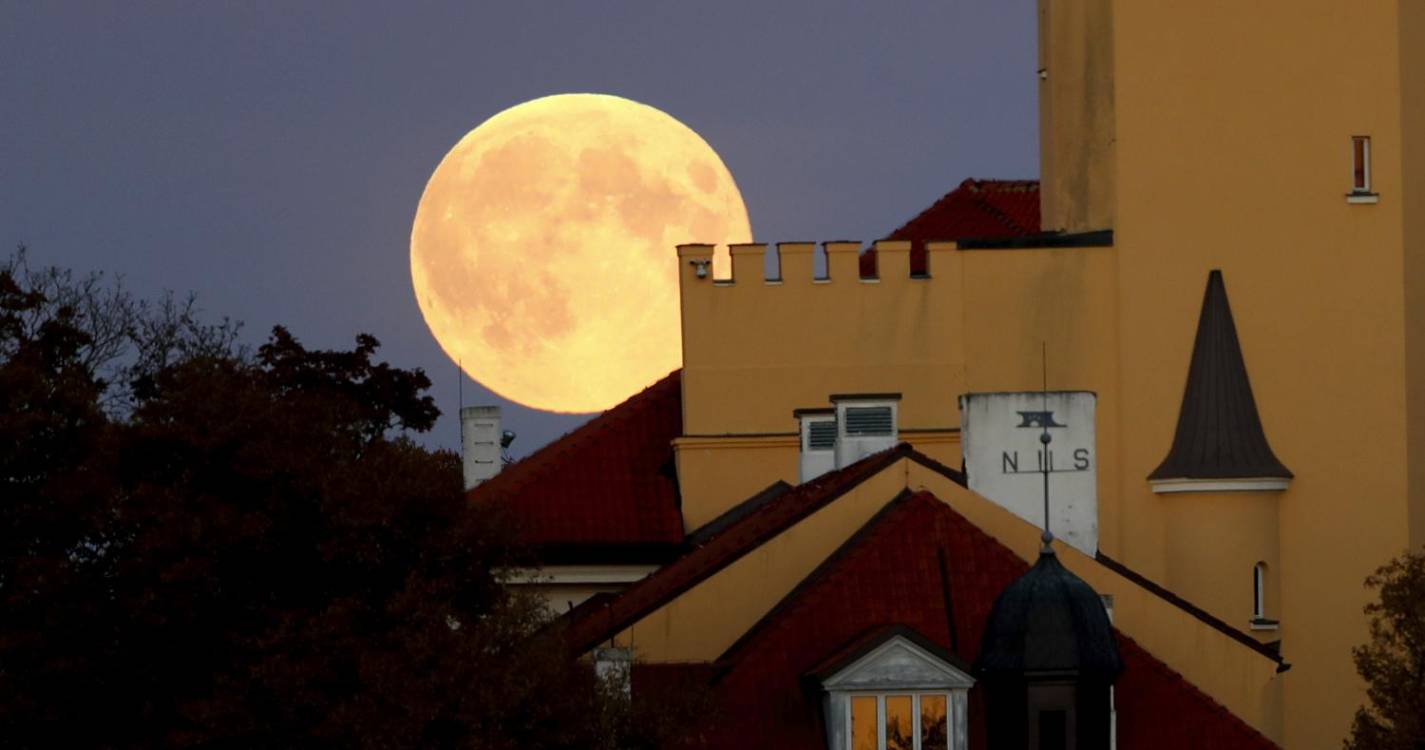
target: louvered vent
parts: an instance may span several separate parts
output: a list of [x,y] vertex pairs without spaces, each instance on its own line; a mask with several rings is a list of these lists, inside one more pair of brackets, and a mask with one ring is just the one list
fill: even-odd
[[834,450],[837,434],[837,428],[835,420],[822,420],[808,423],[807,450]]
[[846,435],[851,436],[893,436],[893,420],[891,406],[877,406],[875,407],[848,407],[844,410],[846,427]]

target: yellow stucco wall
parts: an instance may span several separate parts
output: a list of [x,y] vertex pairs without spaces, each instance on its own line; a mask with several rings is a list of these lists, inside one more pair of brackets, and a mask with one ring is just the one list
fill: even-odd
[[1113,48],[1112,0],[1038,0],[1039,26],[1046,32],[1039,35],[1039,108],[1043,228],[1076,232],[1112,228],[1115,205]]
[[[1194,604],[1208,610],[1239,630],[1248,631],[1253,614],[1254,569],[1258,562],[1266,564],[1264,580],[1264,618],[1277,620],[1281,613],[1280,590],[1280,561],[1277,530],[1280,495],[1274,492],[1214,492],[1210,493],[1177,493],[1162,495],[1158,501],[1163,505],[1167,529],[1164,553],[1169,562],[1168,575],[1159,582],[1173,592],[1195,591],[1196,596],[1189,597]],[[1293,622],[1286,622],[1274,630],[1251,631],[1260,640],[1266,642],[1290,637]]]
[[[763,245],[735,246],[732,284],[697,278],[692,261],[711,257],[711,245],[681,246],[684,365],[683,381],[684,437],[676,444],[686,527],[694,529],[775,480],[797,481],[795,408],[829,407],[831,394],[899,392],[899,427],[902,437],[949,466],[960,466],[958,448],[937,447],[935,435],[959,427],[958,396],[969,391],[1038,389],[1043,384],[1046,353],[1050,389],[1110,390],[1099,398],[1100,507],[1115,505],[1118,487],[1114,477],[1117,413],[1111,385],[1116,380],[1115,273],[1112,248],[1027,249],[1010,251],[961,251],[952,243],[930,243],[930,278],[910,278],[907,242],[879,242],[878,281],[859,280],[856,268],[857,243],[827,243],[831,279],[820,283],[812,279],[811,245],[781,246],[781,282],[763,280]],[[759,449],[772,443],[787,446],[782,452]],[[1115,538],[1111,529],[1101,529],[1101,537]]]
[[1401,153],[1402,171],[1400,200],[1388,205],[1392,213],[1399,213],[1403,226],[1407,361],[1409,467],[1409,525],[1410,545],[1415,549],[1425,544],[1425,3],[1399,0],[1399,35],[1401,110]]
[[763,545],[634,624],[616,640],[622,645],[633,647],[636,657],[654,662],[710,661],[716,658],[731,645],[904,487],[904,472],[893,467],[878,474],[781,534],[774,542]]
[[[1124,490],[1121,519],[1125,561],[1148,569],[1159,556],[1176,591],[1191,600],[1209,599],[1224,581],[1191,559],[1172,559],[1153,548],[1164,528],[1187,546],[1212,543],[1217,529],[1182,530],[1165,525],[1165,504],[1141,480],[1160,461],[1171,439],[1204,281],[1210,268],[1222,268],[1260,413],[1274,450],[1298,476],[1279,498],[1280,608],[1285,652],[1296,666],[1284,682],[1287,747],[1337,747],[1362,696],[1348,649],[1365,639],[1363,576],[1406,545],[1406,416],[1402,229],[1397,204],[1402,194],[1399,32],[1396,3],[1348,3],[1308,0],[1286,6],[1210,0],[1190,4],[1157,0],[1118,0],[1114,5],[1118,209],[1115,225],[1119,276],[1121,405],[1135,436],[1121,445]],[[1373,182],[1382,199],[1378,205],[1348,205],[1351,135],[1373,138]]]

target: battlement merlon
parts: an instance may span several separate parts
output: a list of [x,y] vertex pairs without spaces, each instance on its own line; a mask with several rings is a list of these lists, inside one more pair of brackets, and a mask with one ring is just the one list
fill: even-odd
[[[874,275],[861,277],[861,243],[850,241],[811,242],[741,243],[730,245],[731,273],[730,278],[716,278],[713,265],[714,245],[701,243],[689,243],[678,246],[681,282],[686,293],[689,283],[721,287],[754,285],[856,283],[900,285],[909,281],[922,281],[934,275],[939,260],[946,263],[957,246],[954,242],[927,242],[927,273],[912,276],[910,265],[911,242],[895,240],[879,240],[873,243],[876,261]],[[817,274],[817,265],[823,266],[821,275]],[[817,255],[825,256],[820,264]]]

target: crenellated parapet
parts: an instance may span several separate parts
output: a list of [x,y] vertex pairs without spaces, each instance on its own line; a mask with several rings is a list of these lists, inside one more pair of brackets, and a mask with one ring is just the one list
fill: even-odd
[[792,409],[826,405],[827,394],[900,392],[904,428],[942,430],[958,426],[957,396],[970,391],[1032,389],[1042,386],[1045,346],[1059,388],[1086,388],[1099,380],[1087,376],[1105,361],[1102,334],[1111,330],[1112,247],[1034,247],[1005,250],[966,250],[951,242],[926,242],[926,262],[912,273],[911,242],[884,240],[873,243],[875,263],[864,269],[863,243],[848,241],[735,244],[730,247],[731,276],[722,279],[713,269],[714,245],[688,244],[678,246],[683,339],[685,431],[690,435],[779,434],[795,432]]
[[860,267],[862,243],[853,241],[754,243],[733,244],[728,248],[731,259],[731,276],[727,278],[714,277],[713,265],[714,246],[709,244],[686,244],[677,246],[685,289],[692,282],[706,282],[715,287],[814,283],[896,283],[909,280],[924,281],[934,277],[938,260],[953,261],[954,242],[928,242],[928,272],[912,274],[910,261],[911,243],[907,241],[880,240],[873,243],[876,269],[874,275],[863,275]]

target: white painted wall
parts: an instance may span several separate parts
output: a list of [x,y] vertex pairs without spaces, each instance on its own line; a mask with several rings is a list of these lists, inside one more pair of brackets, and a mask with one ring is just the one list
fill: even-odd
[[1049,475],[1050,521],[1052,534],[1087,554],[1096,554],[1098,520],[1096,490],[1097,461],[1095,435],[1096,394],[1082,391],[1037,392],[968,394],[960,397],[962,443],[969,488],[986,497],[1041,529],[1044,521],[1043,435],[1044,431],[1039,415],[1047,411],[1055,425],[1048,428],[1051,439],[1048,449],[1051,470]]
[[464,482],[466,491],[496,475],[501,467],[501,415],[499,405],[465,407],[460,410]]

